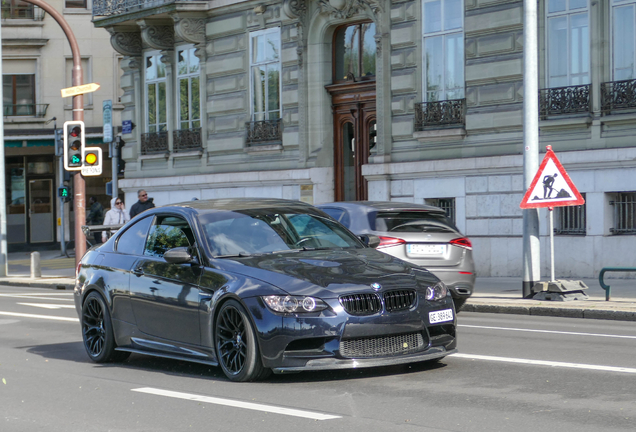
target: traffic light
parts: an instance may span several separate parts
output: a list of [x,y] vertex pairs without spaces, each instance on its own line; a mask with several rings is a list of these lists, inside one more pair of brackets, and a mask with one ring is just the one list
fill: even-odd
[[102,149],[99,147],[85,147],[83,153],[83,165],[80,173],[84,176],[97,176],[102,174]]
[[70,188],[66,186],[63,186],[58,188],[58,195],[62,201],[63,202],[69,202],[71,199],[71,195]]
[[82,169],[83,163],[83,157],[85,145],[85,126],[83,121],[68,121],[64,123],[64,166],[66,170],[73,171],[73,170],[78,171]]

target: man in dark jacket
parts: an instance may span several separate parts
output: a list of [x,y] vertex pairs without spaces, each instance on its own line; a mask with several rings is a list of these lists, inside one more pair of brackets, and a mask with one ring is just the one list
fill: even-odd
[[[89,201],[90,205],[89,213],[86,216],[86,225],[102,225],[104,217],[104,210],[102,205],[98,201],[96,197],[92,196]],[[95,243],[101,243],[101,231],[99,232],[95,232],[94,235]]]
[[142,189],[138,191],[138,202],[134,204],[131,208],[129,213],[131,219],[143,212],[147,210],[156,207],[152,200],[148,198],[147,192]]

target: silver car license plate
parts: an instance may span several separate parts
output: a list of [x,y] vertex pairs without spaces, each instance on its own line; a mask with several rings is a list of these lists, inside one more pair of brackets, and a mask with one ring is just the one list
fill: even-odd
[[446,244],[407,244],[407,254],[415,256],[435,256],[444,255],[446,251]]

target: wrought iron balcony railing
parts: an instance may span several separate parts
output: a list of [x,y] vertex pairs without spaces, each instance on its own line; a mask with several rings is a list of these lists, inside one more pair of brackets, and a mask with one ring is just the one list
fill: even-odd
[[141,134],[141,154],[144,155],[167,153],[169,152],[168,137],[168,131],[162,131],[158,132],[147,133]]
[[[176,0],[93,0],[93,6],[92,13],[93,17],[121,15],[167,4],[174,3]],[[184,2],[188,0],[180,0]]]
[[539,114],[541,119],[546,119],[551,116],[559,115],[591,113],[592,108],[591,103],[591,84],[564,87],[541,89],[539,91]]
[[10,116],[30,116],[40,118],[45,117],[49,104],[17,104],[12,105],[6,104],[3,107],[3,114],[5,117]]
[[465,116],[466,106],[465,99],[450,100],[418,103],[415,104],[415,131],[422,131],[428,129],[436,129],[442,127],[453,127],[460,126],[465,124]]
[[275,120],[269,120],[249,122],[246,123],[247,135],[246,142],[248,146],[270,144],[278,143],[282,142],[282,119],[277,119]]
[[194,128],[190,129],[180,130],[173,131],[173,151],[176,153],[182,152],[202,150],[201,128]]
[[614,110],[636,109],[636,80],[632,79],[633,80],[625,80],[601,83],[601,111],[602,115],[610,115]]

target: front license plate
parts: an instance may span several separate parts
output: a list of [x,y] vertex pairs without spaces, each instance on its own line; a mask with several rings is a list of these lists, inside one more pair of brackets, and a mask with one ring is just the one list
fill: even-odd
[[407,252],[409,255],[428,256],[436,256],[443,255],[446,250],[446,245],[442,244],[407,244]]
[[429,322],[432,324],[450,321],[452,321],[454,317],[452,309],[448,309],[444,310],[437,311],[429,312]]

